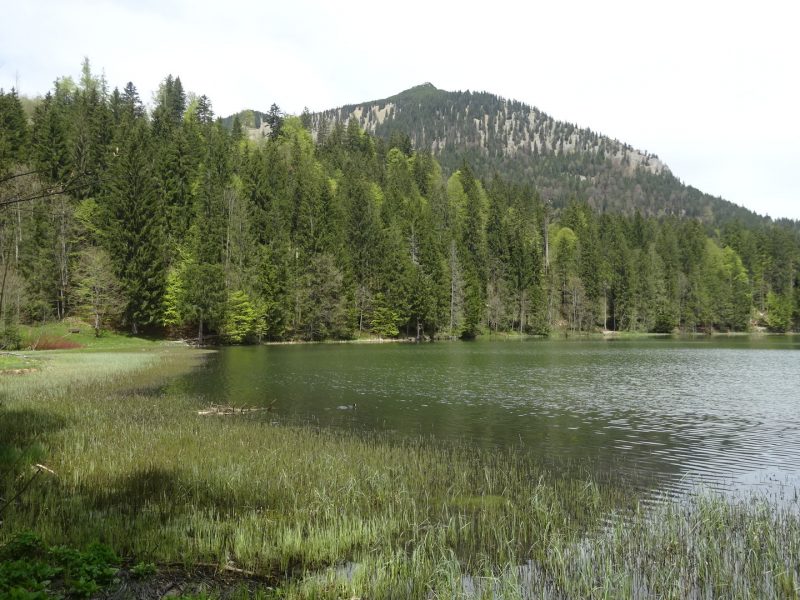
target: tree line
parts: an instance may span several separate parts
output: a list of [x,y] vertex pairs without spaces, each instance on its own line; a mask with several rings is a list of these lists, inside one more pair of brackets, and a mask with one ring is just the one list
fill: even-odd
[[225,128],[207,97],[186,93],[179,78],[166,77],[147,111],[133,83],[111,92],[85,61],[81,81],[61,78],[44,98],[27,107],[14,91],[0,93],[0,312],[3,346],[19,344],[18,325],[79,316],[97,327],[205,338],[212,335],[224,342],[358,337],[471,338],[486,332],[547,333],[553,331],[744,331],[756,326],[784,332],[800,325],[800,242],[796,230],[771,223],[755,225],[734,220],[715,230],[696,219],[601,213],[574,199],[558,210],[541,198],[536,188],[495,177],[481,182],[466,161],[448,178],[430,153],[415,149],[400,131],[386,141],[366,134],[355,120],[310,133],[309,119],[282,116],[273,105],[269,135],[255,141],[246,138],[238,118]]

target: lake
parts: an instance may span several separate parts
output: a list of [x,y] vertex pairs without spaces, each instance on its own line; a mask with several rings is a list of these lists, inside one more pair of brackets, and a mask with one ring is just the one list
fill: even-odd
[[451,440],[486,447],[515,447],[558,467],[589,470],[598,478],[623,478],[652,497],[683,494],[701,487],[729,494],[759,490],[778,495],[794,494],[800,486],[800,336],[740,336],[734,337],[605,339],[601,340],[530,340],[459,342],[424,344],[323,344],[224,348],[209,357],[201,368],[175,383],[173,389],[199,395],[204,402],[245,406],[275,406],[271,412],[257,413],[266,421],[294,422]]

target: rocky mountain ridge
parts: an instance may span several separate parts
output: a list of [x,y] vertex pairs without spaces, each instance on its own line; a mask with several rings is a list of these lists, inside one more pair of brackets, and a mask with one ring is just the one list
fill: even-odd
[[[484,179],[498,175],[512,183],[531,186],[557,210],[575,199],[585,201],[599,212],[640,213],[644,216],[694,218],[713,226],[737,219],[754,224],[765,220],[749,210],[705,193],[681,182],[658,156],[587,128],[554,119],[534,106],[485,92],[439,90],[429,82],[384,99],[351,104],[304,116],[316,141],[323,141],[337,126],[346,127],[353,118],[363,130],[390,143],[406,136],[413,148],[429,151],[441,165],[445,175],[452,173],[466,161]],[[265,112],[244,111],[238,114],[247,134],[254,139],[270,134]],[[230,125],[233,116],[225,120]]]
[[408,134],[415,148],[425,148],[435,155],[442,155],[450,148],[475,150],[485,156],[499,156],[511,158],[545,156],[549,154],[566,154],[589,153],[607,158],[631,174],[638,166],[656,175],[670,169],[655,155],[573,124],[558,121],[536,108],[515,100],[510,100],[484,92],[446,92],[438,89],[430,83],[426,83],[389,98],[355,105],[348,105],[313,115],[312,120],[314,133],[318,134],[323,121],[347,123],[352,117],[357,120],[362,129],[380,137],[398,129]]

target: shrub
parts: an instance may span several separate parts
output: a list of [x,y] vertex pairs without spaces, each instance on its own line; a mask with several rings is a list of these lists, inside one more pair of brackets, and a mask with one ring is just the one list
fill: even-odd
[[47,335],[43,335],[38,338],[29,342],[28,347],[33,350],[52,350],[71,349],[82,348],[83,345],[72,340],[67,339],[63,337]]
[[96,543],[81,551],[63,546],[47,548],[42,539],[29,531],[18,534],[0,549],[0,597],[30,600],[45,600],[51,597],[84,598],[91,597],[114,582],[119,559],[108,547]]

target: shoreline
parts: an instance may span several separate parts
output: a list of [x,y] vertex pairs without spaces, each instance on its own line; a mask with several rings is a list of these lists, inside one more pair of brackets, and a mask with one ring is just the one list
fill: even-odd
[[[796,504],[786,508],[755,498],[734,504],[712,496],[690,499],[691,504],[666,502],[652,509],[626,488],[585,478],[563,478],[533,457],[472,446],[356,435],[319,427],[284,424],[246,412],[213,419],[196,414],[209,398],[168,388],[169,381],[195,367],[204,351],[176,345],[163,344],[101,352],[50,352],[45,370],[9,380],[0,414],[0,432],[15,431],[0,438],[17,462],[11,477],[0,477],[0,497],[12,499],[35,465],[44,465],[31,488],[7,509],[0,532],[0,550],[23,531],[32,531],[50,547],[64,546],[85,552],[99,539],[122,558],[119,585],[143,598],[156,589],[223,597],[242,586],[266,599],[366,597],[383,598],[402,588],[412,598],[465,596],[465,576],[473,583],[529,592],[531,597],[590,597],[597,588],[622,598],[636,581],[648,580],[648,595],[675,597],[694,586],[705,595],[726,595],[734,575],[741,597],[768,597],[771,589],[792,589],[799,576],[784,567],[800,554],[800,521]],[[214,565],[216,576],[188,577]]]
[[[499,332],[486,332],[471,340],[463,340],[457,337],[453,338],[446,335],[418,340],[412,337],[383,338],[366,335],[350,339],[296,340],[269,340],[248,344],[204,344],[201,348],[212,349],[230,346],[288,346],[312,344],[423,344],[449,342],[479,343],[489,341],[566,341],[661,339],[684,340],[739,338],[781,338],[799,336],[800,332],[777,333],[761,329],[745,332],[680,332],[659,333],[601,330],[586,332],[573,332],[555,329],[547,334],[530,334],[511,331]],[[89,326],[71,319],[64,322],[50,323],[43,326],[23,326],[24,338],[32,343],[48,342],[44,346],[33,350],[26,346],[17,351],[3,350],[0,354],[0,372],[5,368],[3,362],[13,362],[7,368],[16,369],[21,367],[20,352],[37,354],[42,351],[57,351],[70,350],[80,352],[123,350],[143,350],[160,347],[184,346],[198,348],[194,338],[173,338],[165,336],[135,336],[122,332],[108,331],[98,338]]]

